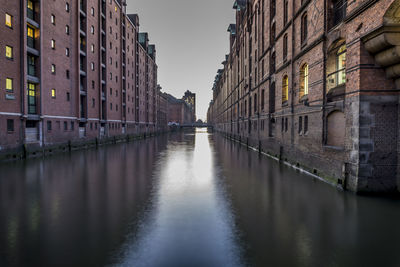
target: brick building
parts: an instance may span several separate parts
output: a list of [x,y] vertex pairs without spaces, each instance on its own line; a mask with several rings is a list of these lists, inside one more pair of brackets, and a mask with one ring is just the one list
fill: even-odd
[[194,115],[192,107],[184,100],[182,99],[178,99],[173,96],[169,94],[166,94],[167,102],[168,100],[168,105],[167,120],[169,124],[173,123],[181,125],[194,123],[193,119]]
[[167,119],[168,111],[168,98],[166,93],[161,92],[161,86],[158,86],[157,89],[157,131],[162,132],[168,131],[168,123]]
[[208,122],[213,124],[215,129],[265,152],[309,171],[355,192],[397,192],[399,173],[399,104],[400,74],[399,70],[400,56],[398,48],[400,44],[399,0],[357,0],[349,2],[345,0],[239,0],[234,2],[237,23],[229,25],[230,51],[217,74],[213,88],[213,97],[207,114]]
[[44,1],[35,0],[13,1],[0,0],[0,15],[3,19],[0,28],[0,48],[2,55],[0,59],[0,81],[2,93],[0,97],[0,151],[28,144],[43,146],[70,141],[109,137],[127,134],[142,134],[156,131],[156,99],[157,71],[155,46],[149,43],[148,34],[139,32],[139,16],[126,14],[126,2],[122,0],[78,0]]
[[193,116],[191,120],[193,123],[196,122],[196,94],[191,92],[192,91],[187,90],[182,98],[189,106],[192,111],[192,114]]

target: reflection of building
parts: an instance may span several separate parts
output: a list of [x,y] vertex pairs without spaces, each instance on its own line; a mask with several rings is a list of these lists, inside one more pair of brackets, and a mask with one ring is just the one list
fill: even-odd
[[345,0],[310,1],[290,0],[242,0],[233,2],[236,13],[236,23],[229,26],[231,52],[224,58],[223,67],[218,71],[213,88],[213,98],[208,111],[208,122],[213,124],[216,130],[221,131],[299,166],[357,192],[380,191],[397,191],[400,161],[399,122],[400,58],[399,48],[400,43],[399,16],[400,4],[399,0],[349,2]]
[[27,143],[41,146],[77,140],[84,140],[129,134],[154,132],[156,128],[156,97],[157,71],[155,46],[148,43],[147,33],[139,33],[139,20],[137,15],[127,15],[125,0],[108,1],[83,0],[77,1],[52,1],[51,5],[47,1],[31,0],[17,2],[13,1],[1,0],[3,21],[0,27],[1,51],[6,51],[0,59],[0,82],[2,91],[0,98],[0,148],[12,148]]
[[181,99],[177,99],[171,95],[167,94],[168,104],[168,112],[167,116],[168,120],[168,123],[176,123],[180,125],[186,124],[190,124],[194,123],[193,120],[193,111],[190,105],[185,101]]
[[192,122],[196,122],[196,94],[191,92],[188,90],[187,90],[184,95],[182,99],[183,100],[188,104],[192,111],[193,115]]

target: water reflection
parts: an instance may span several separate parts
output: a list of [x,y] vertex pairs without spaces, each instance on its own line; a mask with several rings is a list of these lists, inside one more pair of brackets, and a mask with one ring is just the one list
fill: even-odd
[[153,170],[157,160],[157,153],[166,149],[167,136],[134,143],[103,147],[97,150],[80,151],[48,158],[0,165],[0,266],[103,266],[111,261],[111,254],[125,242],[125,236],[134,229],[127,227],[138,220],[145,209],[151,195]]
[[400,266],[400,228],[400,200],[394,199],[360,197],[347,193],[340,192],[330,186],[299,173],[290,168],[278,165],[275,161],[271,160],[252,151],[247,152],[244,147],[215,135],[211,140],[211,145],[216,147],[218,163],[221,167],[232,205],[237,224],[242,234],[241,244],[245,249],[245,257],[249,265],[256,266],[382,266]]
[[224,188],[218,178],[218,170],[214,163],[214,154],[210,146],[207,133],[198,131],[196,135],[188,134],[171,140],[166,151],[165,151],[155,172],[158,181],[155,190],[152,208],[141,225],[139,233],[131,238],[123,251],[122,260],[119,265],[124,266],[240,266],[240,258],[235,238],[234,222],[225,197]]
[[107,265],[128,266],[353,266],[400,266],[400,201],[396,199],[361,197],[337,191],[330,186],[315,180],[221,137],[203,132],[177,133],[132,143],[104,147],[97,150],[80,151],[48,158],[0,165],[0,266],[103,266]]

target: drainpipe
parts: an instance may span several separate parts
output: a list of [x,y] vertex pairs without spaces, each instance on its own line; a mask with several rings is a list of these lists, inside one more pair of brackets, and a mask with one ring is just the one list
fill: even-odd
[[325,144],[326,140],[326,117],[325,119],[326,111],[327,100],[326,97],[326,71],[327,67],[326,64],[327,60],[326,51],[326,46],[327,26],[327,1],[329,0],[325,0],[324,3],[324,26],[323,47],[323,103],[322,107],[323,123],[322,138],[323,144],[321,145]]
[[25,45],[25,15],[24,0],[20,0],[20,82],[21,80],[20,87],[20,101],[21,107],[20,128],[20,141],[22,145],[25,141],[25,133],[23,124],[24,118],[25,104],[24,106],[25,100],[25,96],[24,92],[25,84],[25,78],[24,61],[26,57],[24,52],[26,48]]
[[295,1],[292,1],[292,38],[291,51],[292,49],[291,56],[291,82],[291,97],[292,95],[291,110],[292,123],[291,132],[291,145],[295,144],[294,143],[294,132],[295,134],[294,123],[295,119],[294,114],[294,88],[294,76],[295,78],[294,71],[294,61],[293,63],[294,55],[294,49],[295,37],[294,39],[295,33],[295,22],[294,17],[295,5]]

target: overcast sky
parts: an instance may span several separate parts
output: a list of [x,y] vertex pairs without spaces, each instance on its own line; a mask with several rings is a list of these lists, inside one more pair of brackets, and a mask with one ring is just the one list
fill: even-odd
[[227,31],[229,24],[234,22],[233,0],[127,0],[127,14],[135,13],[139,14],[140,31],[149,33],[150,42],[157,46],[158,82],[162,87],[164,92],[170,93],[178,98],[182,97],[185,91],[189,90],[196,93],[197,109],[197,117],[204,120],[206,116],[208,105],[212,97],[212,85],[218,68],[222,67],[221,63],[224,59],[224,55],[229,52],[229,35]]

